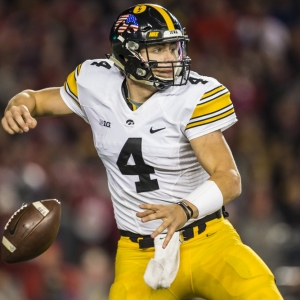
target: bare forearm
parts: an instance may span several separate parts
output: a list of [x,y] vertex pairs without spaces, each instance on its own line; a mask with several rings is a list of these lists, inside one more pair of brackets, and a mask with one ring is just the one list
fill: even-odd
[[9,104],[6,110],[10,109],[12,106],[25,105],[32,117],[39,117],[56,116],[65,115],[73,113],[67,106],[61,98],[59,88],[47,88],[40,90],[36,91],[30,90],[26,90],[18,94],[10,100]]
[[8,103],[7,108],[6,106],[5,112],[9,110],[14,106],[18,106],[22,105],[26,106],[30,114],[34,117],[36,116],[35,109],[36,111],[36,100],[33,93],[29,90],[26,90],[19,93],[12,98]]
[[[220,201],[221,203],[223,199],[223,205],[227,204],[228,203],[237,197],[241,192],[241,182],[239,173],[235,170],[231,170],[227,171],[218,171],[213,174],[208,180],[213,182],[218,186],[215,188],[220,190],[219,195],[220,193]],[[185,202],[192,208],[193,212],[192,218],[197,218],[199,214],[198,207],[191,202],[185,199],[184,202]],[[202,201],[209,201],[213,199],[205,199],[205,195]],[[201,211],[200,214],[202,213]]]
[[60,94],[60,88],[49,88],[36,91],[30,90],[26,90],[18,94],[11,99],[8,104],[1,122],[4,129],[6,131],[10,134],[26,132],[36,127],[37,122],[35,118],[37,117],[56,116],[65,115],[73,113],[71,109],[64,102]]
[[241,194],[241,179],[239,174],[236,170],[232,169],[228,171],[218,171],[213,174],[212,175],[208,180],[214,181],[216,183],[220,190],[223,196],[223,201],[224,205],[235,199],[235,198]]
[[192,147],[199,162],[210,176],[206,182],[205,182],[194,191],[187,195],[186,200],[198,207],[193,215],[198,216],[198,209],[199,211],[199,215],[203,215],[214,212],[220,207],[231,201],[241,193],[241,181],[239,173],[231,152],[220,130],[211,133],[194,139],[190,141]]

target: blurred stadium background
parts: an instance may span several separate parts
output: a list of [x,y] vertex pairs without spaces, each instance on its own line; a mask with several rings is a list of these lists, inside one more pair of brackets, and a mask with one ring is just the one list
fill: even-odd
[[[279,288],[286,300],[300,300],[300,71],[300,2],[295,0],[161,0],[153,2],[164,6],[174,13],[186,28],[191,40],[189,48],[193,69],[201,74],[215,77],[231,91],[239,122],[225,133],[242,176],[243,194],[226,208],[230,214],[230,220],[238,230],[244,242],[252,247],[264,260],[275,274]],[[11,265],[0,264],[0,300],[106,300],[113,277],[115,248],[119,236],[115,224],[104,169],[93,147],[92,137],[88,125],[75,115],[63,118],[39,119],[39,127],[27,134],[11,136],[0,129],[0,224],[2,229],[10,215],[25,202],[54,198],[59,199],[63,205],[62,225],[56,243],[44,254],[36,259],[26,263]],[[112,23],[119,13],[138,2],[130,0],[84,0],[0,0],[0,106],[2,113],[9,99],[15,94],[25,89],[39,89],[63,84],[67,75],[80,63],[87,59],[99,58],[110,52],[108,36]]]

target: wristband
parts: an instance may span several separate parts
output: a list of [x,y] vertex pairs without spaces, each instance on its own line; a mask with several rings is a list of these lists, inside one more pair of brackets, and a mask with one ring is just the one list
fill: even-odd
[[190,214],[190,217],[191,219],[194,213],[193,209],[186,203],[182,201],[176,204],[179,204],[181,207],[182,205],[189,210]]
[[187,200],[197,207],[198,211],[198,215],[197,219],[200,219],[207,215],[208,215],[220,209],[223,205],[223,196],[219,188],[215,182],[211,180],[207,180],[201,185],[183,199]]
[[186,203],[182,202],[181,202],[176,203],[180,206],[181,206],[185,213],[187,217],[187,221],[191,218],[192,214],[189,213],[187,206],[191,209]]

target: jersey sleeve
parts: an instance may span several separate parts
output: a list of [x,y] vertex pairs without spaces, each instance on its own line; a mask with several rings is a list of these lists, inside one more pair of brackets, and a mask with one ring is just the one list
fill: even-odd
[[82,64],[81,64],[77,66],[77,67],[74,71],[69,74],[64,84],[65,85],[60,88],[60,93],[62,97],[62,98],[68,107],[75,113],[81,117],[88,123],[88,119],[83,108],[80,103],[78,92],[78,90],[77,81],[81,70]]
[[218,82],[217,86],[204,93],[197,103],[192,114],[188,123],[185,128],[185,133],[188,139],[191,140],[195,138],[209,133],[214,131],[219,130],[223,131],[235,123],[237,119],[233,105],[230,97],[230,93],[228,89],[224,86]]

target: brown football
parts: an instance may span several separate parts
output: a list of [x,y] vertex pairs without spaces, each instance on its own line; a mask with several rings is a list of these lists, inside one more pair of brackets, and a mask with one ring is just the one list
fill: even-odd
[[25,204],[11,216],[5,227],[2,242],[2,257],[5,262],[10,263],[15,263],[29,260],[38,256],[47,250],[55,240],[60,226],[61,210],[61,206],[59,201],[55,199],[48,199],[30,203],[32,204]]

